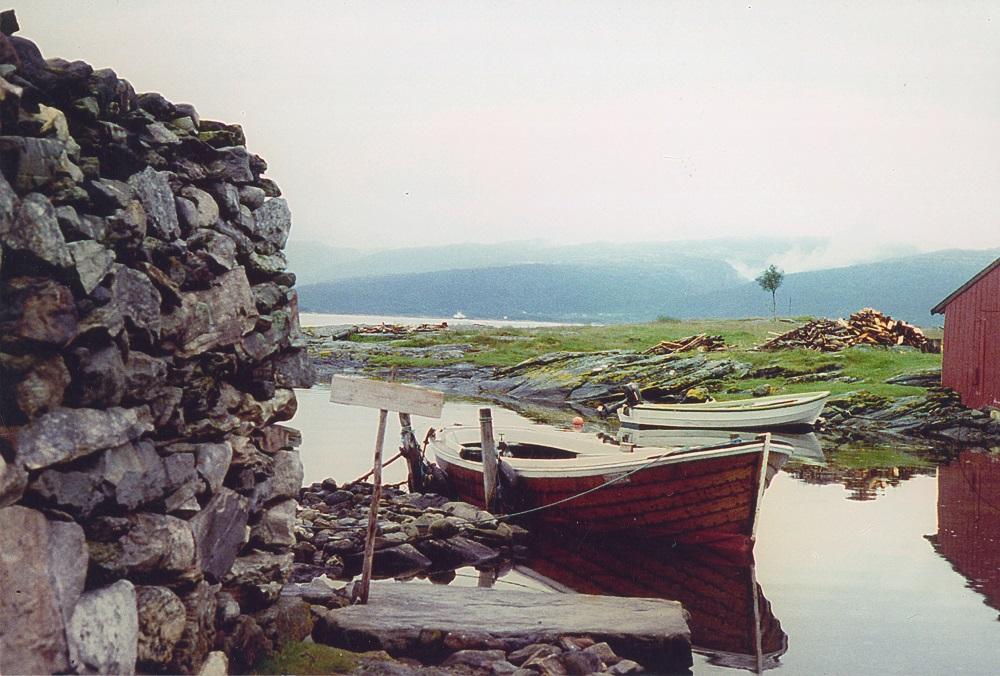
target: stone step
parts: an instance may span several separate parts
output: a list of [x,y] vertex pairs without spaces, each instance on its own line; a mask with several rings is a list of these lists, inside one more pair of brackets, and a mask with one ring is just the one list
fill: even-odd
[[449,633],[477,632],[501,639],[523,639],[524,643],[556,642],[561,636],[581,636],[608,643],[617,654],[659,671],[684,671],[692,665],[688,615],[679,602],[659,599],[526,592],[494,588],[450,587],[385,581],[372,583],[368,604],[329,610],[323,616],[313,638],[323,643],[355,651],[384,650],[395,656],[431,656],[440,651]]

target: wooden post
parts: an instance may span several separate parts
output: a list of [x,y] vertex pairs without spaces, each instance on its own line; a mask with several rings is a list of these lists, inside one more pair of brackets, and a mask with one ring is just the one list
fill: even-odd
[[[381,495],[382,459],[385,433],[389,409],[404,414],[399,417],[415,448],[409,416],[411,414],[436,418],[440,416],[444,401],[443,394],[419,387],[336,375],[331,378],[330,402],[380,409],[376,439],[373,468],[373,485],[361,580],[354,594],[354,602],[366,605],[369,594],[373,563],[375,534],[377,527],[379,504]],[[389,379],[394,379],[395,369]]]
[[418,492],[422,490],[425,477],[421,477],[421,462],[422,458],[421,449],[412,431],[411,417],[409,413],[400,412],[398,415],[401,428],[401,438],[400,453],[408,463],[408,488],[410,492]]
[[357,603],[366,604],[368,600],[373,564],[375,533],[377,525],[378,513],[381,490],[382,456],[388,411],[382,408],[379,412],[379,420],[375,447],[373,473],[373,485],[362,571],[362,577],[355,598]]
[[480,408],[481,451],[483,470],[484,500],[484,509],[495,514],[495,499],[498,470],[498,463],[493,431],[492,412],[490,408]]

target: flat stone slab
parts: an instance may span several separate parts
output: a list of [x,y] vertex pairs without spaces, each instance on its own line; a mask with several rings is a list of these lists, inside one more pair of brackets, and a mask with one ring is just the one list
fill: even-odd
[[487,588],[452,587],[411,583],[373,582],[368,603],[328,611],[323,618],[322,642],[357,651],[382,649],[399,656],[433,652],[450,632],[477,632],[503,639],[524,639],[525,644],[535,642],[553,642],[562,636],[584,636],[608,643],[618,655],[640,662],[650,668],[673,671],[687,669],[692,663],[688,617],[680,602],[647,598],[627,598],[578,594],[535,593]]

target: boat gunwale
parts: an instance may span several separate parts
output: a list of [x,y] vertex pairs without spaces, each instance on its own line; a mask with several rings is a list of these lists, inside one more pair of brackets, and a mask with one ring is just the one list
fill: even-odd
[[[764,452],[765,439],[756,438],[735,443],[706,447],[637,447],[631,452],[620,451],[616,445],[606,454],[581,455],[575,458],[545,459],[500,458],[521,477],[543,479],[599,477],[609,474],[652,469],[668,465]],[[456,428],[447,428],[438,432],[441,436],[431,440],[429,444],[438,458],[448,464],[472,471],[482,472],[482,462],[464,459],[444,437]],[[789,455],[792,447],[778,443],[778,447],[787,446]],[[464,430],[479,431],[466,426]],[[452,443],[463,446],[452,439]],[[580,464],[582,460],[592,462]],[[506,435],[513,430],[505,430]]]

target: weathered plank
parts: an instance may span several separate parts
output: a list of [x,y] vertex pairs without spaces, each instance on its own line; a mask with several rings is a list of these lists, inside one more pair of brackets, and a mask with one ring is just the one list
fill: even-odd
[[363,378],[338,375],[333,375],[331,382],[330,402],[360,406],[435,418],[440,417],[444,401],[443,393],[417,386],[371,380]]
[[692,663],[687,614],[679,602],[659,599],[527,592],[469,587],[432,586],[411,583],[373,582],[370,603],[331,610],[323,614],[313,638],[323,643],[354,650],[383,649],[395,655],[427,653],[439,647],[428,643],[428,637],[437,635],[443,640],[449,632],[481,632],[500,638],[522,638],[529,642],[558,640],[561,635],[586,636],[609,643],[616,653],[658,670],[672,672],[687,669]]
[[383,448],[388,412],[382,408],[380,413],[375,446],[373,472],[373,486],[369,514],[360,586],[355,590],[355,600],[362,605],[367,603],[372,572],[374,555],[374,546],[378,517],[379,503],[381,495],[381,477]]
[[496,502],[496,492],[498,469],[498,460],[494,437],[492,418],[492,412],[490,408],[480,408],[481,452],[483,474],[484,494],[485,498],[484,503],[486,509],[494,514],[498,513]]

